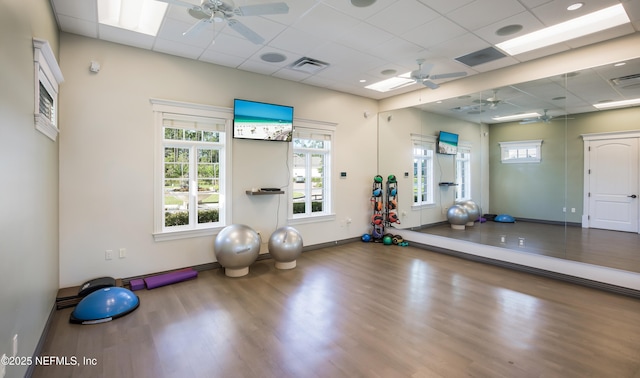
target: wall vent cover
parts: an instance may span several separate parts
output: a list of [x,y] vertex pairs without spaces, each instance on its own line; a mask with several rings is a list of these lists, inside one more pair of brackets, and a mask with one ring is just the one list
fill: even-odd
[[308,57],[304,57],[299,59],[292,63],[289,67],[290,69],[307,73],[314,74],[328,67],[329,65],[328,63],[324,62]]

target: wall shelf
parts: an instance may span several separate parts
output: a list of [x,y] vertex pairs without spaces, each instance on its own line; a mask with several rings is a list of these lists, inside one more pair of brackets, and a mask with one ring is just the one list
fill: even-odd
[[260,195],[269,195],[280,194],[284,194],[284,191],[256,191],[246,190],[246,194],[251,196]]

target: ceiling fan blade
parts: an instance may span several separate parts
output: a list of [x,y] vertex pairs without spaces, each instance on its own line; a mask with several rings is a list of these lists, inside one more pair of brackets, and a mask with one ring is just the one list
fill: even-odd
[[431,89],[435,89],[439,88],[439,85],[429,80],[423,80],[422,83],[425,86]]
[[538,119],[526,119],[521,121],[520,120],[519,124],[528,124],[540,122],[540,120]]
[[198,21],[187,30],[186,31],[181,34],[186,37],[198,35],[201,31],[206,25],[211,23],[211,19],[201,19]]
[[264,43],[265,40],[262,37],[242,23],[234,19],[229,19],[228,24],[231,28],[240,34],[253,43],[258,45]]
[[277,3],[272,3],[241,6],[235,9],[234,13],[239,16],[254,16],[265,15],[286,14],[289,12],[289,8],[287,4],[283,2]]
[[436,79],[453,78],[466,76],[468,74],[465,72],[455,72],[451,73],[439,74],[434,75],[430,75],[430,79]]

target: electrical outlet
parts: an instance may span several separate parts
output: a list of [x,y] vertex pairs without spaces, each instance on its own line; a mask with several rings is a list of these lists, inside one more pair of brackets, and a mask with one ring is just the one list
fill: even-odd
[[576,209],[575,208],[571,208],[571,213],[575,213],[576,211]]
[[119,258],[125,258],[126,256],[126,248],[120,248],[119,251]]
[[12,357],[13,357],[17,356],[18,352],[18,334],[15,334],[13,337],[12,355]]
[[113,258],[113,250],[106,250],[105,253],[105,260],[112,260]]

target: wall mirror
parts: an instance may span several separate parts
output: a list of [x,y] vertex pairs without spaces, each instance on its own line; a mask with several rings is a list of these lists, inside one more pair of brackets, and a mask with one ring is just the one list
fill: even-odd
[[[378,170],[382,175],[395,174],[398,179],[398,210],[400,222],[392,227],[507,248],[518,253],[537,254],[640,273],[640,256],[636,251],[640,241],[638,226],[639,198],[639,173],[640,105],[598,110],[593,104],[640,98],[640,59],[631,59],[620,65],[611,64],[513,85],[487,89],[476,93],[379,113],[378,121],[379,147]],[[480,205],[483,214],[506,214],[515,217],[516,223],[478,222],[464,230],[452,230],[445,214],[460,198],[469,198]],[[634,140],[635,145],[599,164],[605,172],[596,183],[589,172],[595,168],[593,154],[586,153],[587,146],[597,147],[600,140],[610,141]],[[459,137],[457,156],[433,153],[439,131],[455,132]],[[618,197],[619,201],[593,202],[593,196],[604,187],[609,188],[608,198]],[[494,118],[524,113],[538,113],[509,121]],[[434,190],[424,193],[419,189],[426,179]],[[613,172],[625,171],[617,176],[613,185]],[[508,161],[514,154],[523,160]],[[433,164],[427,171],[422,165]],[[595,218],[605,218],[601,224]]]

